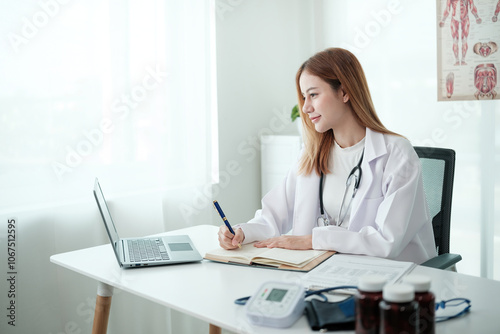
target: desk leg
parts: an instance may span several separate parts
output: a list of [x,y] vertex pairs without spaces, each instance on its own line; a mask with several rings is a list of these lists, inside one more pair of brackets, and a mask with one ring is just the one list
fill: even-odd
[[111,304],[111,300],[113,293],[113,287],[104,283],[99,282],[98,287],[96,303],[92,333],[93,334],[106,334]]
[[221,334],[221,328],[212,324],[210,324],[209,327],[209,334]]

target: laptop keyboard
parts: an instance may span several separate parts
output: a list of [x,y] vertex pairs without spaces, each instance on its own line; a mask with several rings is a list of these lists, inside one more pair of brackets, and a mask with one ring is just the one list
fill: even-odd
[[129,252],[130,260],[132,262],[147,262],[165,260],[169,260],[169,257],[162,239],[139,239],[135,240],[127,240]]

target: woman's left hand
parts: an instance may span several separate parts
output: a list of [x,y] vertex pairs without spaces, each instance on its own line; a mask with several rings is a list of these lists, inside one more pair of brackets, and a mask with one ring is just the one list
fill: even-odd
[[283,235],[281,236],[272,238],[261,241],[254,244],[255,247],[262,248],[279,248],[299,250],[308,250],[312,249],[312,235],[300,236]]

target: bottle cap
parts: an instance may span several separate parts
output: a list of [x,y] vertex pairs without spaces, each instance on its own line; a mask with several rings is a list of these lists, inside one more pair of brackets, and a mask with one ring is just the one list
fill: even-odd
[[426,292],[430,290],[431,282],[431,281],[430,277],[423,275],[413,274],[406,276],[403,280],[403,282],[409,284],[413,286],[415,290],[415,292]]
[[380,275],[367,275],[360,277],[358,283],[358,289],[362,291],[369,292],[381,292],[383,288],[383,287],[386,283],[386,278]]
[[384,286],[383,291],[383,299],[389,302],[404,303],[413,301],[415,297],[414,289],[411,285],[404,283],[399,284],[391,284]]

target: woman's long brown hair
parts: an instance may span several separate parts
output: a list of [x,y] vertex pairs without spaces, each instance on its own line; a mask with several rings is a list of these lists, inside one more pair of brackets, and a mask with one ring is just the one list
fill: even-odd
[[322,171],[325,175],[330,172],[328,168],[328,161],[330,150],[334,142],[334,133],[331,129],[323,133],[318,133],[310,119],[302,113],[304,99],[299,83],[302,73],[306,71],[310,74],[320,78],[329,84],[334,91],[341,88],[349,97],[348,103],[359,123],[363,126],[384,134],[396,134],[385,128],[376,113],[371,97],[364,72],[357,58],[349,51],[339,48],[330,48],[316,54],[303,63],[296,75],[296,85],[298,100],[304,132],[305,150],[300,162],[299,172],[308,175],[314,171],[319,175]]

